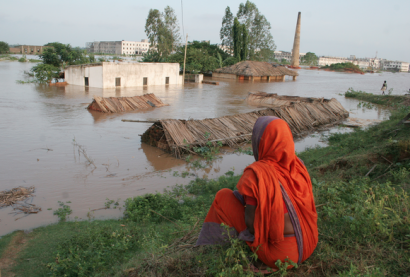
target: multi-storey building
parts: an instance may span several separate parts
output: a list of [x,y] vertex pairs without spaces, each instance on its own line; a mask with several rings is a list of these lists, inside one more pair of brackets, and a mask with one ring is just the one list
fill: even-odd
[[[280,61],[285,60],[290,63],[292,59],[292,52],[282,51],[274,51],[275,58],[278,62],[282,62]],[[302,57],[306,55],[306,53],[300,53],[299,56],[299,61],[300,61]]]
[[382,63],[382,69],[385,70],[396,70],[400,72],[408,72],[409,70],[409,63],[407,62],[397,61],[393,61],[383,60]]
[[356,58],[356,56],[352,54],[349,58],[339,57],[335,57],[323,56],[319,57],[318,62],[318,66],[323,66],[330,65],[338,63],[352,63],[358,66],[359,68],[364,69],[372,68],[373,69],[379,69],[381,64],[381,59],[375,58]]
[[88,42],[86,45],[87,51],[90,53],[102,53],[122,55],[140,55],[147,52],[150,48],[150,43],[148,39],[142,39],[140,42],[136,41],[102,41]]

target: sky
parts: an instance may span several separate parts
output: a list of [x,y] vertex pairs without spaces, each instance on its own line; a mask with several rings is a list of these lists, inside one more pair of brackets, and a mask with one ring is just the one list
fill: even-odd
[[[189,41],[196,40],[209,40],[213,43],[220,43],[219,32],[227,5],[235,15],[240,4],[246,1],[220,0],[197,1],[177,0],[152,0],[148,1],[134,0],[119,0],[115,1],[99,0],[80,0],[62,1],[40,0],[35,1],[20,0],[18,1],[2,1],[0,12],[0,40],[12,44],[42,45],[56,41],[74,46],[85,47],[86,42],[96,41],[139,40],[146,38],[144,30],[145,22],[150,9],[157,9],[161,11],[168,5],[174,9],[180,22],[182,35],[182,22]],[[300,53],[313,52],[320,56],[348,57],[354,55],[359,58],[376,56],[380,58],[410,62],[410,0],[392,0],[388,1],[374,0],[347,0],[339,1],[319,0],[315,1],[297,0],[278,1],[266,0],[252,0],[271,25],[271,32],[278,50],[291,51],[293,43],[298,11],[301,11],[301,38]]]

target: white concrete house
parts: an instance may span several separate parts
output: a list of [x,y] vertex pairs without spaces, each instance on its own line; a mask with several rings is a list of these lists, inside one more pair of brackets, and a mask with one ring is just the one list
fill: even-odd
[[180,64],[176,63],[125,63],[103,62],[103,63],[76,65],[68,66],[65,70],[65,80],[68,84],[92,87],[101,88],[131,87],[144,86],[167,85],[183,84],[182,76],[179,75]]

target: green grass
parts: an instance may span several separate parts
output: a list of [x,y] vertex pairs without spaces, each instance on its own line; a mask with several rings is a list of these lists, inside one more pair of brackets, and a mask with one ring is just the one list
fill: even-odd
[[[359,129],[349,134],[335,134],[329,137],[329,147],[312,148],[298,154],[304,162],[311,176],[318,214],[319,242],[311,257],[296,269],[280,272],[275,276],[337,276],[408,276],[410,272],[410,185],[410,128],[396,124],[410,111],[409,107],[403,104],[406,99],[394,96],[377,96],[349,90],[346,94],[364,101],[383,103],[392,108],[390,120],[364,130]],[[183,247],[192,245],[217,191],[223,188],[234,189],[240,177],[229,173],[215,180],[196,179],[186,186],[178,185],[160,194],[149,194],[132,198],[126,200],[124,217],[120,220],[65,222],[39,228],[26,235],[28,240],[26,247],[20,254],[12,271],[18,276],[205,276],[253,276],[241,269],[248,266],[248,260],[242,257],[252,255],[244,242],[233,239],[228,246],[210,246],[197,248]],[[0,239],[0,254],[11,240],[12,234]]]
[[377,95],[360,91],[356,91],[351,88],[349,88],[347,92],[345,92],[344,96],[348,98],[353,98],[361,100],[370,102],[376,104],[383,105],[394,108],[399,108],[399,106],[404,106],[400,104],[406,103],[410,99],[404,96],[390,95]]
[[16,61],[20,59],[14,56],[9,55],[11,54],[1,54],[0,57],[0,62],[1,60],[5,60]]
[[13,233],[8,234],[0,238],[0,257],[1,257],[3,253],[6,249],[12,239],[16,233],[17,232],[13,232]]

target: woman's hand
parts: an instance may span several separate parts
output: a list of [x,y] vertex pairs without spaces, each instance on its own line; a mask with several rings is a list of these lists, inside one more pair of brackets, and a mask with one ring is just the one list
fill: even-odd
[[245,208],[245,223],[249,231],[253,236],[254,234],[254,222],[255,216],[256,206],[250,205],[247,204]]

